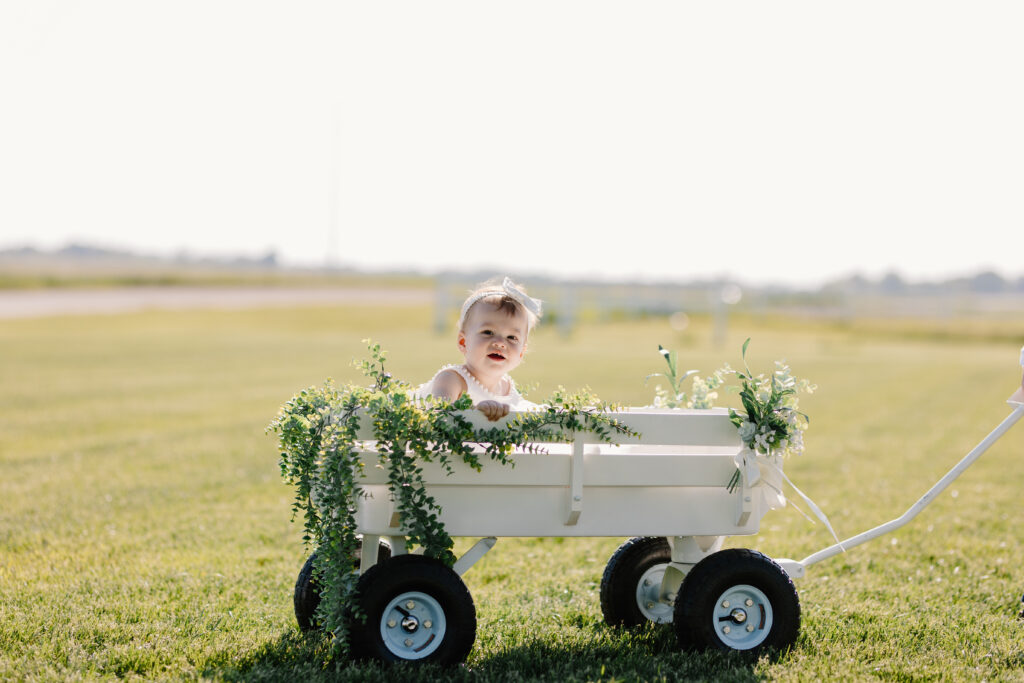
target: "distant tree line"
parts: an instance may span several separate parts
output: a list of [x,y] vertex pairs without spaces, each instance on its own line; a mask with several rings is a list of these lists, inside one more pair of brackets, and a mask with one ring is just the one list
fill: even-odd
[[[939,296],[962,293],[983,294],[1024,293],[1024,275],[1010,280],[990,269],[972,275],[928,282],[910,281],[894,270],[876,279],[858,275],[829,282],[816,290],[821,295],[926,295]],[[25,261],[35,259],[64,259],[81,262],[153,263],[233,267],[251,267],[282,270],[310,270],[306,268],[292,269],[280,263],[276,251],[270,250],[256,256],[201,256],[182,251],[171,257],[147,255],[125,250],[78,243],[73,243],[48,251],[27,246],[0,250],[0,261]],[[695,279],[687,281],[646,281],[644,287],[716,292],[730,282],[726,279]],[[494,276],[494,271],[439,272],[435,277],[441,282],[478,282]],[[796,288],[773,286],[759,286],[755,283],[743,283],[748,290],[778,295],[797,292]],[[532,285],[556,286],[564,282],[541,274],[524,275]],[[604,281],[579,279],[572,282],[572,286],[606,288],[615,284]],[[403,270],[392,273],[374,273],[380,275],[416,276],[425,274]],[[332,271],[358,273],[358,269],[349,266],[325,269]],[[804,288],[803,294],[813,294]]]
[[973,275],[930,282],[912,282],[905,279],[897,272],[892,271],[873,281],[858,274],[846,279],[830,282],[822,288],[827,291],[839,291],[856,294],[911,295],[942,295],[960,293],[990,294],[1003,293],[1024,292],[1024,276],[1013,279],[1008,279],[993,271],[987,270]]

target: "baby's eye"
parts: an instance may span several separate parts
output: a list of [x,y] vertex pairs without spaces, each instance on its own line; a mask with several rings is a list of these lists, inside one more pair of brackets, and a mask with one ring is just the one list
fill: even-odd
[[481,335],[482,334],[486,336],[489,336],[493,334],[491,330],[486,330],[486,329],[481,331]]
[[518,337],[514,335],[510,335],[509,334],[508,339],[513,342],[517,342],[518,341]]

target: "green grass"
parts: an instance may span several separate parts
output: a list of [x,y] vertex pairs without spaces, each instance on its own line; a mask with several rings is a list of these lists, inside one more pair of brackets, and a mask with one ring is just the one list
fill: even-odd
[[[0,679],[191,678],[234,680],[395,680],[396,672],[370,664],[323,670],[321,645],[298,634],[291,611],[292,585],[305,557],[300,525],[290,522],[291,490],[280,481],[275,444],[262,430],[281,404],[298,390],[331,376],[340,381],[358,379],[348,362],[365,351],[361,339],[371,335],[390,351],[392,373],[419,382],[456,355],[453,339],[432,334],[430,311],[397,308],[335,307],[269,311],[160,313],[4,321],[0,328]],[[465,577],[478,610],[478,638],[466,666],[450,671],[402,667],[402,680],[815,680],[1024,679],[1024,623],[1016,618],[1024,585],[1024,548],[1020,536],[1024,428],[1016,428],[905,529],[810,568],[798,585],[803,609],[802,634],[792,651],[751,663],[738,655],[679,653],[670,627],[618,632],[601,621],[597,589],[605,563],[621,539],[504,539]],[[1017,383],[1019,338],[927,338],[772,320],[734,320],[727,346],[713,349],[709,325],[698,317],[685,333],[673,332],[662,319],[587,325],[568,340],[541,326],[516,377],[542,397],[557,385],[590,386],[603,398],[636,405],[651,401],[652,389],[642,378],[660,369],[657,343],[679,350],[681,365],[710,371],[726,360],[737,366],[743,338],[753,336],[749,357],[755,371],[783,357],[820,388],[802,403],[811,417],[807,454],[788,463],[786,472],[827,511],[839,534],[849,536],[898,516],[1009,412],[1003,401]],[[767,515],[758,536],[731,539],[728,544],[799,559],[831,543],[827,531],[787,509]]]

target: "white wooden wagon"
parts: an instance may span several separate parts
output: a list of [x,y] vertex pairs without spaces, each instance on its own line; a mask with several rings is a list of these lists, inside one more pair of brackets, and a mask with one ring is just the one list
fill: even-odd
[[[438,464],[423,465],[428,490],[442,509],[441,520],[452,537],[481,537],[450,569],[437,560],[406,552],[406,542],[383,470],[375,467],[371,428],[365,426],[367,472],[355,519],[362,541],[358,600],[367,619],[353,627],[351,646],[359,654],[386,661],[421,660],[452,663],[464,660],[475,640],[476,620],[472,597],[460,577],[494,546],[498,537],[631,537],[609,558],[600,589],[602,613],[608,624],[630,626],[651,622],[672,623],[682,647],[751,651],[785,648],[794,642],[799,632],[800,606],[793,580],[802,577],[809,566],[906,524],[1024,415],[1024,388],[1009,399],[1014,410],[1003,422],[901,517],[799,560],[773,559],[753,550],[721,548],[726,537],[756,534],[767,510],[779,505],[781,462],[745,469],[737,487],[728,488],[743,447],[725,409],[661,411],[634,409],[612,415],[639,434],[611,447],[589,432],[579,432],[571,442],[542,445],[547,453],[515,453],[514,468],[486,461],[480,473],[459,461],[450,475]],[[302,628],[310,628],[319,596],[313,577],[311,556],[300,574],[295,591],[296,615]],[[463,413],[478,428],[494,427],[478,411]]]

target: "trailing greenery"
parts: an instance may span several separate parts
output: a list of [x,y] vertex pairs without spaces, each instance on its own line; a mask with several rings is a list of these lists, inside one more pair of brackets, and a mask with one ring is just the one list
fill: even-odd
[[331,381],[301,391],[285,404],[267,429],[279,435],[281,474],[297,490],[292,515],[304,515],[304,541],[318,550],[313,573],[322,593],[317,616],[325,632],[333,634],[336,653],[346,649],[353,610],[357,576],[354,560],[361,541],[356,533],[355,510],[368,447],[357,438],[363,420],[372,424],[375,443],[372,449],[385,470],[409,549],[422,545],[424,555],[454,565],[453,542],[439,518],[441,510],[426,488],[421,464],[437,461],[451,474],[453,462],[461,461],[480,471],[483,458],[512,466],[514,450],[540,451],[537,442],[571,439],[572,431],[590,431],[609,443],[618,434],[632,433],[625,425],[605,414],[618,406],[603,403],[587,390],[571,393],[560,387],[539,410],[517,414],[502,425],[478,430],[460,413],[473,406],[467,394],[453,401],[427,402],[411,398],[410,385],[397,380],[385,369],[386,355],[379,344],[368,342],[371,359],[355,363],[372,383],[369,387],[350,385],[340,389]]

